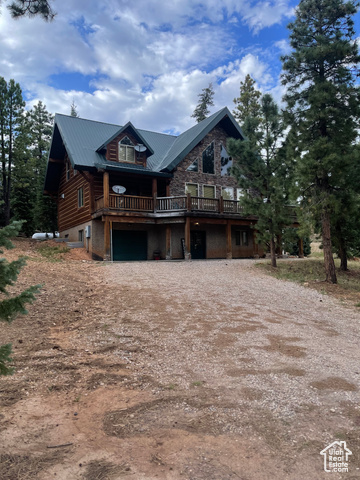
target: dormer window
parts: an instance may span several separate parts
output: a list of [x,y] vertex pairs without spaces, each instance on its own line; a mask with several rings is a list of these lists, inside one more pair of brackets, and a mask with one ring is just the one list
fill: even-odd
[[126,162],[135,163],[135,151],[134,146],[130,139],[126,136],[121,140],[119,141],[118,148],[118,154],[119,162]]

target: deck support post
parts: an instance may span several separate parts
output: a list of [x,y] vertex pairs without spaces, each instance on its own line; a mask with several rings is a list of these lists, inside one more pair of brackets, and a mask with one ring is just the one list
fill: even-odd
[[191,254],[190,235],[190,217],[186,217],[185,230],[185,246],[186,250],[185,255],[185,260],[190,260],[191,258]]
[[226,228],[226,258],[228,259],[232,259],[232,246],[231,227],[231,222],[229,221],[227,221]]
[[104,204],[104,208],[109,208],[109,173],[105,171],[103,174],[103,190]]
[[171,242],[171,227],[172,226],[168,225],[166,227],[166,260],[170,260],[172,259]]
[[253,230],[253,246],[254,258],[259,258],[259,245],[256,241],[256,237],[257,233],[256,230]]
[[112,223],[106,216],[104,223],[104,261],[111,261],[111,223]]

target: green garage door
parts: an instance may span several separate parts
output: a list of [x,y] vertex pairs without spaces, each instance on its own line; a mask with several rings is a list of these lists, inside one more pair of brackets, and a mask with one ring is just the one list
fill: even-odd
[[127,231],[113,230],[112,234],[113,248],[113,260],[116,261],[143,260],[147,260],[147,231]]

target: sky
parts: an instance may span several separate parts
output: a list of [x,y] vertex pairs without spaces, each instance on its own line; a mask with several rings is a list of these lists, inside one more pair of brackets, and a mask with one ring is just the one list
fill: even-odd
[[20,84],[28,110],[41,99],[49,112],[69,114],[72,102],[76,105],[79,117],[122,125],[131,121],[136,128],[178,134],[195,124],[195,120],[191,116],[198,102],[198,94],[212,82],[215,93],[211,114],[226,106],[232,111],[234,107],[233,98],[239,96],[240,83],[248,73],[255,79],[259,90],[270,93],[280,103],[284,91],[280,81],[281,67],[280,56],[289,52],[287,24],[294,19],[294,12],[297,2],[289,0],[204,0],[200,2],[188,0],[105,0],[94,2],[87,0],[54,0],[52,4],[57,14],[53,22],[48,23],[39,18],[12,20],[4,3],[0,15],[0,75],[8,81],[12,78]]

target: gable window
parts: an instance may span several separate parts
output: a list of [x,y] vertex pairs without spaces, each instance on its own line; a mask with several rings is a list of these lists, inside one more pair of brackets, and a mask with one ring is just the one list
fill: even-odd
[[78,208],[80,208],[84,206],[84,198],[83,187],[82,187],[78,189]]
[[224,200],[234,200],[234,189],[231,187],[222,187],[222,196]]
[[214,142],[213,142],[203,151],[202,155],[203,173],[213,174],[215,173],[214,158]]
[[230,176],[231,169],[232,165],[233,164],[232,159],[228,154],[224,146],[222,144],[220,145],[221,149],[221,176]]
[[248,246],[249,244],[248,232],[244,230],[240,230],[242,231],[236,231],[236,245],[243,246]]
[[135,163],[135,151],[134,146],[130,139],[126,136],[121,140],[120,140],[118,145],[119,151],[119,162],[126,162]]
[[187,171],[196,172],[200,171],[198,169],[199,162],[199,159],[197,158],[186,170]]
[[204,198],[207,198],[211,199],[215,198],[215,186],[209,185],[203,185],[203,194]]
[[186,194],[190,193],[191,196],[198,196],[199,188],[198,189],[198,184],[186,183],[185,186],[185,192]]

